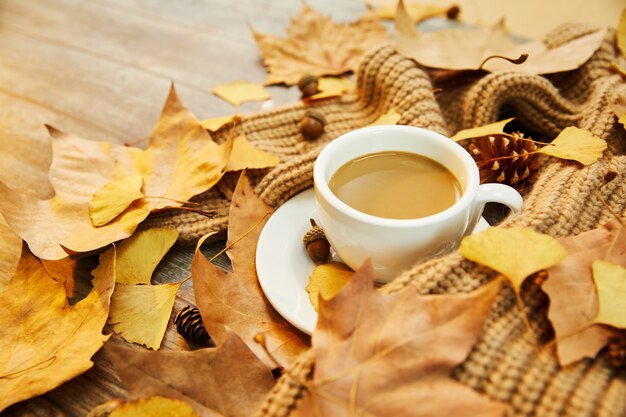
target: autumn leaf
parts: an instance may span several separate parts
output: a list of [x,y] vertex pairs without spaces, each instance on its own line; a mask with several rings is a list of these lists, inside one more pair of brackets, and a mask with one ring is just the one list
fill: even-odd
[[199,249],[200,241],[196,250],[191,269],[196,303],[201,313],[206,329],[219,346],[226,337],[226,326],[232,328],[259,358],[274,368],[274,363],[267,355],[261,346],[254,342],[253,337],[259,333],[265,336],[268,349],[282,364],[288,365],[301,353],[306,350],[308,337],[294,327],[276,312],[265,297],[257,279],[255,259],[257,242],[262,228],[271,210],[253,191],[244,172],[240,178],[232,198],[229,218],[227,247],[243,236],[245,236],[227,252],[232,262],[233,272],[226,272],[209,262]]
[[355,273],[346,265],[339,262],[331,262],[317,266],[316,267],[309,278],[309,283],[305,288],[309,295],[309,298],[315,310],[318,311],[320,297],[326,300],[332,299],[347,283]]
[[215,95],[225,100],[234,106],[239,106],[243,103],[253,101],[263,101],[271,98],[270,94],[267,91],[262,85],[253,82],[245,81],[233,81],[228,83],[217,85],[212,91]]
[[124,211],[136,200],[143,198],[144,196],[141,190],[143,184],[143,180],[141,174],[137,173],[110,182],[106,184],[92,196],[89,207],[92,224],[97,227],[107,224]]
[[226,125],[233,123],[239,116],[235,115],[228,116],[221,116],[203,120],[200,122],[203,128],[212,132],[217,132],[221,128]]
[[0,388],[0,412],[12,404],[44,393],[75,377],[93,366],[91,358],[109,337],[102,334],[109,308],[109,300],[114,287],[115,269],[114,251],[101,255],[98,273],[94,272],[93,289],[85,298],[72,306],[68,304],[64,286],[52,279],[39,260],[25,249],[17,271],[11,280],[0,292]]
[[530,228],[506,228],[492,227],[480,233],[465,237],[462,241],[460,247],[460,252],[465,258],[488,267],[502,274],[510,280],[518,292],[523,282],[529,275],[552,266],[564,259],[566,255],[565,249],[552,237],[536,232]]
[[594,279],[598,293],[598,300],[599,310],[594,322],[601,324],[606,324],[617,328],[626,329],[626,309],[623,302],[626,298],[626,268],[620,266],[603,260],[595,260],[592,265]]
[[17,269],[20,259],[22,251],[22,239],[16,234],[13,232],[0,213],[0,290],[11,278]]
[[255,147],[249,142],[245,134],[241,134],[235,138],[233,145],[232,152],[228,163],[226,167],[226,171],[233,171],[242,170],[247,168],[254,169],[268,168],[276,165],[281,161],[278,157]]
[[181,283],[170,283],[158,285],[133,285],[121,284],[117,285],[112,297],[108,323],[113,325],[113,331],[129,342],[141,344],[151,349],[159,349],[169,321],[177,292],[180,287]]
[[557,343],[557,356],[561,365],[566,366],[585,357],[594,357],[607,343],[613,332],[605,326],[593,324],[593,320],[598,314],[598,301],[592,273],[592,263],[598,259],[605,259],[626,266],[624,254],[626,247],[626,236],[621,225],[616,220],[598,228],[573,236],[558,238],[559,243],[566,249],[568,256],[559,263],[548,269],[548,278],[541,287],[550,299],[548,317],[554,329]]
[[504,133],[504,127],[515,118],[507,118],[509,119],[504,119],[497,122],[493,123],[472,128],[465,129],[461,130],[451,137],[451,139],[457,142],[465,139],[474,138]]
[[321,300],[319,316],[312,342],[316,360],[312,382],[308,392],[295,415],[309,414],[320,416],[347,416],[356,415],[379,416],[502,416],[508,407],[491,400],[450,377],[452,370],[466,358],[476,341],[501,285],[497,280],[470,294],[443,295],[422,295],[412,286],[394,294],[384,295],[374,289],[374,274],[369,260],[336,297],[328,301]]
[[305,102],[334,97],[336,97],[352,91],[355,89],[355,82],[345,77],[320,77],[318,81],[318,88],[319,92],[304,99]]
[[206,348],[193,351],[160,351],[154,352],[127,348],[109,343],[105,346],[105,350],[123,384],[133,398],[158,395],[183,401],[191,405],[195,412],[202,416],[219,416],[246,417],[254,414],[274,385],[274,379],[269,368],[261,362],[239,337],[230,330],[225,330],[223,342],[215,348]]
[[388,125],[393,125],[397,123],[401,119],[401,115],[397,111],[395,108],[390,110],[386,113],[377,118],[374,122],[367,126]]
[[626,57],[626,8],[622,12],[618,25],[617,30],[617,39],[616,43],[618,48],[621,52],[622,56]]
[[610,108],[618,119],[618,122],[622,124],[626,129],[626,96],[622,95],[617,95],[609,100],[609,106]]
[[606,141],[595,136],[587,130],[571,126],[566,128],[547,146],[541,148],[537,152],[563,159],[575,160],[585,165],[590,165],[600,158],[607,146]]
[[152,275],[156,267],[176,241],[178,237],[178,232],[174,229],[158,229],[148,229],[134,234],[130,237],[117,245],[116,266],[116,282],[123,284],[150,284]]
[[[56,192],[56,196],[43,201],[36,196],[13,189],[0,182],[0,210],[13,230],[26,241],[35,255],[43,259],[58,259],[68,256],[63,247],[75,252],[84,252],[100,248],[131,235],[139,223],[145,219],[151,211],[180,206],[191,197],[209,189],[220,179],[229,157],[232,145],[232,140],[218,146],[199,122],[179,101],[175,91],[172,87],[159,121],[150,136],[150,143],[145,151],[137,148],[87,140],[62,133],[53,128],[49,128],[53,141],[53,160],[49,173],[50,181]],[[89,205],[93,195],[107,184],[138,173],[143,177],[145,198],[135,201],[121,214],[112,221],[100,227],[93,227],[89,213]]]
[[577,68],[587,61],[600,46],[606,34],[606,28],[578,38],[554,48],[548,48],[543,42],[537,41],[520,44],[514,41],[505,30],[504,21],[500,21],[491,27],[445,29],[427,33],[420,32],[408,14],[402,0],[398,6],[395,23],[397,35],[397,52],[427,67],[452,70],[477,70],[481,69],[492,72],[515,71],[536,74],[546,74],[572,70]]
[[128,401],[123,403],[109,413],[106,417],[199,417],[188,404],[182,401],[156,396],[148,398],[135,401]]
[[[447,17],[449,12],[458,14],[458,6],[443,7],[438,5],[411,2],[407,2],[404,6],[408,14],[414,23],[418,23],[433,17],[441,16],[442,17]],[[376,8],[375,12],[378,17],[382,19],[393,20],[396,15],[397,2],[393,1]]]
[[66,295],[69,298],[73,297],[75,287],[74,278],[74,274],[77,264],[77,260],[69,257],[57,260],[40,260],[47,273],[56,281],[63,285],[65,289]]
[[258,45],[265,65],[270,72],[264,84],[280,84],[295,85],[302,76],[307,75],[321,76],[326,75],[340,75],[356,69],[361,59],[369,50],[387,43],[389,39],[387,31],[373,13],[369,11],[357,21],[348,25],[335,23],[330,17],[322,15],[304,4],[300,14],[292,20],[291,25],[287,30],[287,39],[259,33],[251,29]]

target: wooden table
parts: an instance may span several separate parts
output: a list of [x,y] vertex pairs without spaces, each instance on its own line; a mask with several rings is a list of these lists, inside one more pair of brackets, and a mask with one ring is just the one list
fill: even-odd
[[[297,15],[301,5],[300,0],[182,0],[178,1],[156,0],[5,0],[0,2],[0,164],[3,152],[16,149],[27,158],[48,139],[44,123],[89,139],[122,143],[143,143],[157,120],[171,81],[175,82],[180,97],[192,112],[200,119],[235,113],[235,108],[211,94],[211,89],[218,84],[239,79],[260,82],[266,78],[258,50],[248,29],[248,23],[260,32],[282,35],[291,17]],[[110,399],[126,396],[104,355],[97,353],[94,368],[44,395],[10,407],[1,415],[66,416],[83,416],[95,406]],[[573,12],[581,16],[590,16],[597,23],[616,25],[621,0],[606,0],[602,2],[579,2],[579,8],[568,7],[555,19],[566,20]],[[155,282],[173,281],[188,276],[192,255],[192,248],[175,247],[156,271]],[[343,21],[355,19],[366,9],[360,0],[308,0],[312,7]],[[500,9],[492,7],[492,0],[468,0],[459,2],[473,20],[492,21],[498,16],[519,7],[519,2],[497,2]],[[550,26],[532,25],[516,10],[513,29],[527,35],[541,35]],[[293,103],[299,98],[294,88],[272,87],[272,106]],[[170,323],[162,349],[186,349],[187,345]],[[189,281],[179,292],[174,311],[193,302],[193,292]],[[19,167],[0,173],[0,180],[7,181],[20,176]],[[250,113],[261,109],[261,103],[250,103],[242,106],[239,112]],[[526,15],[537,16],[532,4],[541,4],[537,1],[524,2]],[[527,29],[536,27],[539,33],[530,33]],[[114,336],[111,343],[123,343]],[[89,260],[82,267],[89,271]]]

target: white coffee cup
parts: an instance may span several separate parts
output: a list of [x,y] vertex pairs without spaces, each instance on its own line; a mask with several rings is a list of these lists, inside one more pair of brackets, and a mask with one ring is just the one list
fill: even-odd
[[[490,202],[502,203],[510,208],[512,215],[520,212],[523,205],[522,197],[514,188],[501,184],[481,184],[477,165],[467,151],[454,141],[436,132],[416,127],[396,125],[381,125],[351,131],[335,139],[322,150],[314,163],[314,179],[316,206],[321,226],[333,248],[341,259],[353,269],[358,269],[367,258],[371,258],[377,278],[382,281],[389,281],[403,270],[420,261],[455,249],[464,236],[472,232],[481,216],[485,203]],[[378,217],[356,210],[339,199],[331,190],[328,184],[335,171],[348,162],[360,156],[387,151],[397,151],[413,153],[425,156],[442,164],[457,178],[462,190],[461,196],[451,207],[430,216],[413,219],[393,219]]]

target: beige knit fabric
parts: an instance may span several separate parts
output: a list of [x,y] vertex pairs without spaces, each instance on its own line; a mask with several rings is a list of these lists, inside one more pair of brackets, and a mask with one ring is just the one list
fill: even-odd
[[[588,167],[552,159],[547,160],[532,180],[532,187],[525,194],[525,210],[499,227],[527,226],[556,237],[581,233],[609,221],[613,216],[599,197],[616,213],[626,217],[626,130],[616,121],[607,104],[615,95],[626,95],[626,83],[611,67],[616,59],[626,68],[626,62],[615,49],[615,32],[610,30],[602,46],[582,68],[565,74],[540,76],[509,72],[460,78],[431,83],[428,74],[411,61],[400,56],[390,47],[381,48],[365,59],[357,74],[358,87],[355,95],[316,103],[315,107],[326,115],[328,123],[325,135],[314,142],[306,142],[298,134],[296,125],[306,109],[302,104],[245,118],[240,126],[255,145],[280,156],[283,162],[268,173],[256,173],[256,190],[269,205],[278,206],[296,193],[312,185],[312,165],[319,148],[342,133],[366,125],[391,108],[396,108],[402,116],[401,123],[424,127],[448,134],[463,128],[489,123],[507,116],[515,116],[524,129],[549,139],[566,127],[574,125],[587,129],[608,142],[609,148],[601,160]],[[594,359],[587,359],[566,368],[558,366],[553,348],[543,348],[529,340],[547,340],[552,334],[545,312],[547,301],[538,289],[524,300],[533,326],[532,335],[525,334],[512,289],[504,288],[499,295],[479,340],[464,363],[455,370],[454,378],[489,397],[511,404],[511,416],[626,416],[626,371],[611,368],[603,352]],[[392,293],[413,285],[422,293],[454,293],[471,291],[493,278],[495,272],[463,259],[457,252],[413,266],[382,289],[383,293]],[[302,356],[279,381],[258,414],[267,417],[287,417],[302,396],[311,377],[315,359],[311,350]],[[222,215],[211,221],[185,214],[168,217],[152,217],[150,225],[178,226],[186,239],[193,240],[209,230],[224,229],[229,201],[216,191],[211,191],[197,199]],[[558,28],[546,38],[546,43],[552,47],[590,32],[592,28],[572,24]],[[612,182],[601,188],[604,175],[609,169],[619,174]],[[433,96],[433,87],[443,88],[443,92]]]

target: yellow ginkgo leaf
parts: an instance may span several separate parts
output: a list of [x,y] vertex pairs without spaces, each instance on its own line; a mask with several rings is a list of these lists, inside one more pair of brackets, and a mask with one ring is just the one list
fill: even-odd
[[155,396],[146,399],[124,402],[120,405],[111,411],[108,417],[200,417],[193,410],[190,405],[182,401],[159,396]]
[[547,146],[541,148],[537,152],[563,159],[575,160],[585,165],[590,165],[600,158],[607,145],[603,139],[596,137],[588,130],[570,126],[561,131],[557,137]]
[[182,283],[170,283],[159,285],[134,285],[118,284],[112,297],[108,323],[113,325],[113,331],[129,342],[142,344],[149,348],[156,350],[160,347],[171,313],[177,291]]
[[239,116],[235,115],[228,116],[221,116],[203,120],[200,123],[204,129],[214,132],[218,131],[219,129],[228,124],[233,122]]
[[309,294],[310,301],[316,311],[318,311],[319,305],[319,298],[320,296],[327,301],[333,298],[347,283],[355,273],[346,265],[339,262],[331,262],[329,263],[320,265],[316,267],[309,278],[309,282],[305,289]]
[[143,198],[144,196],[141,190],[143,184],[143,180],[141,174],[134,174],[123,178],[109,182],[92,196],[89,207],[89,210],[92,223],[96,227],[105,225],[114,219],[131,205],[133,201]]
[[227,101],[233,105],[238,106],[244,102],[257,101],[261,101],[269,99],[271,97],[267,90],[261,85],[256,83],[245,81],[233,81],[233,82],[222,84],[215,87],[212,92],[217,96]]
[[328,77],[320,77],[318,81],[318,88],[319,92],[311,96],[306,98],[306,100],[314,100],[326,98],[339,96],[352,91],[355,89],[355,83],[351,79],[344,77]]
[[527,276],[555,265],[565,258],[567,254],[565,250],[554,238],[537,232],[530,228],[506,228],[492,227],[483,232],[466,237],[461,241],[460,252],[465,258],[486,266],[506,276],[513,284],[517,292]]
[[123,284],[150,284],[153,271],[164,256],[174,244],[178,237],[178,232],[174,229],[150,229],[133,234],[130,238],[125,240],[117,246],[116,273],[116,282]]
[[233,147],[229,161],[226,167],[226,171],[233,171],[242,170],[247,168],[252,169],[257,169],[273,167],[280,161],[278,157],[269,153],[256,148],[247,140],[245,134],[242,134],[234,139]]
[[594,322],[608,325],[619,328],[626,329],[626,308],[623,301],[626,300],[626,269],[618,265],[602,260],[596,260],[592,265],[594,279],[598,294],[599,312]]
[[11,228],[5,221],[2,215],[0,213],[0,290],[11,278],[17,269],[20,259],[22,251],[22,240]]
[[368,126],[385,125],[394,125],[400,120],[401,116],[396,110],[395,108],[390,110],[386,113],[382,115],[378,118],[372,123]]
[[465,139],[474,138],[504,133],[504,127],[515,118],[509,118],[497,122],[477,127],[466,129],[461,130],[451,137],[451,139],[458,142]]
[[[406,10],[413,21],[417,23],[432,17],[441,16],[445,17],[452,8],[453,7],[442,7],[438,5],[408,2],[405,5]],[[393,1],[380,7],[375,10],[377,16],[382,19],[393,20],[396,14],[397,1]]]
[[620,51],[625,58],[626,56],[626,8],[622,12],[619,23],[617,29],[617,46]]

